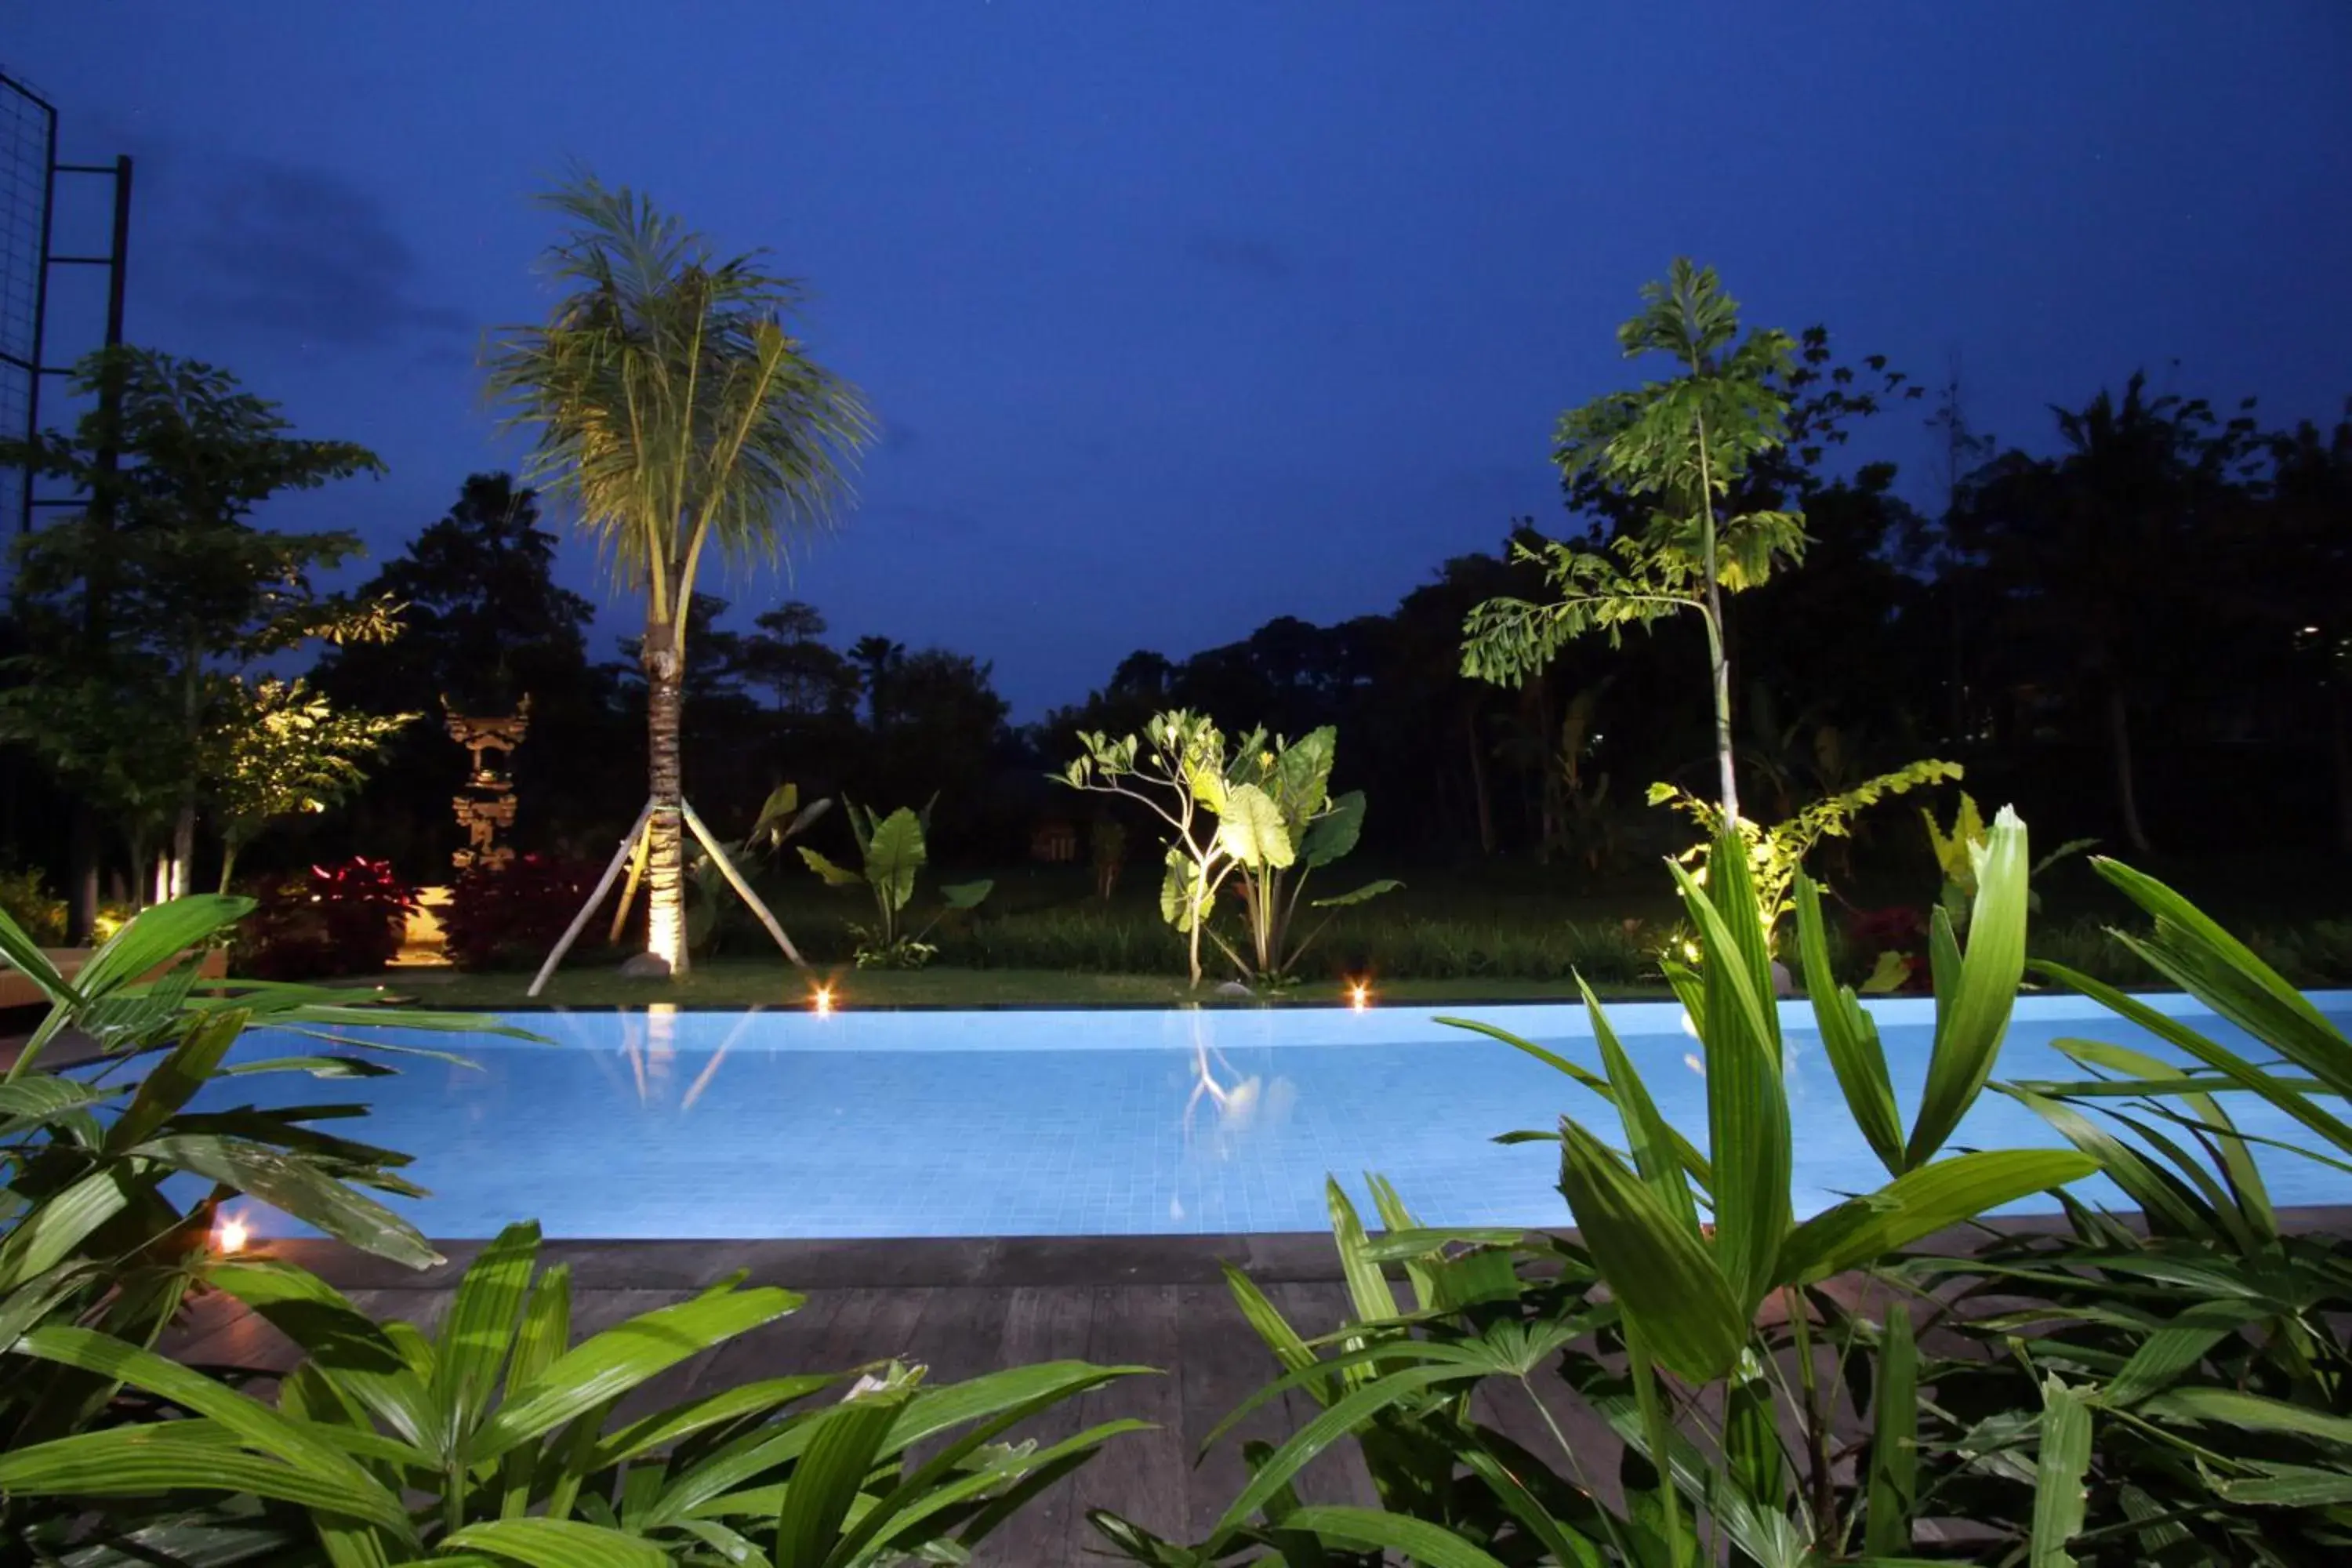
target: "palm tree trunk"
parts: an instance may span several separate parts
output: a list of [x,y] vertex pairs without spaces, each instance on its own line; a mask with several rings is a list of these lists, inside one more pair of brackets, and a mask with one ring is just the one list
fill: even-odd
[[2127,708],[2120,685],[2110,685],[2105,699],[2106,719],[2116,793],[2116,803],[2125,837],[2135,853],[2145,856],[2153,851],[2140,816],[2137,798]]
[[648,902],[646,951],[666,960],[673,975],[683,974],[688,967],[683,905],[684,871],[680,736],[682,672],[676,653],[673,627],[656,620],[648,626],[642,658],[648,690],[647,721],[650,795],[655,806],[647,826],[646,878]]

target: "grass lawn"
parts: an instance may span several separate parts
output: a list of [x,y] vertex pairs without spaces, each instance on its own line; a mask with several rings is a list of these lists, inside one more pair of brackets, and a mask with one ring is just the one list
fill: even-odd
[[[592,1007],[643,1005],[661,1002],[697,1007],[806,1006],[814,984],[831,984],[836,1006],[1085,1006],[1206,1005],[1255,1005],[1253,999],[1217,996],[1211,979],[1198,994],[1189,990],[1181,976],[1125,973],[1100,974],[1020,969],[971,969],[940,965],[912,972],[815,970],[800,975],[779,960],[720,959],[698,963],[683,982],[625,980],[605,962],[560,972],[539,999],[525,997],[530,976],[521,973],[460,973],[448,970],[394,971],[378,978],[387,994],[432,1008],[493,1010],[546,1005]],[[1374,987],[1374,1005],[1575,1000],[1570,984],[1488,979],[1471,981],[1402,980]],[[1349,1000],[1341,984],[1326,983],[1297,986],[1280,997],[1287,1004],[1336,1005]],[[1662,987],[1612,988],[1611,995],[1663,999],[1669,994]]]

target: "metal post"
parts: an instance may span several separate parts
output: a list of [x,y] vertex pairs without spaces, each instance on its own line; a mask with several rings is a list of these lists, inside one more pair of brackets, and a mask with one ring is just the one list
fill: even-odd
[[126,153],[116,157],[113,171],[114,183],[108,308],[104,341],[107,347],[119,347],[122,344],[132,179],[132,158]]
[[[6,80],[5,84],[39,106],[47,118],[43,153],[44,188],[39,239],[35,268],[35,310],[30,342],[30,363],[24,367],[27,377],[26,408],[25,437],[28,442],[37,437],[39,397],[43,362],[49,254],[51,249],[57,175],[57,112],[55,108],[19,83]],[[33,507],[33,470],[26,467],[20,501],[20,532],[30,531]]]

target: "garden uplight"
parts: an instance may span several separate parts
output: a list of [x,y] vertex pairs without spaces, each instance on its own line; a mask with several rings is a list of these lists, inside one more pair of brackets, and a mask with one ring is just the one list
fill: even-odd
[[814,990],[812,995],[812,1008],[817,1015],[824,1016],[831,1014],[834,1010],[834,1000],[833,990],[830,984],[819,984]]
[[214,1239],[215,1249],[224,1256],[235,1255],[245,1250],[250,1237],[249,1226],[245,1220],[233,1215],[225,1214],[219,1216],[215,1229]]
[[1366,1010],[1370,1005],[1370,995],[1368,983],[1360,981],[1351,983],[1349,989],[1349,1002],[1352,1008],[1359,1011]]

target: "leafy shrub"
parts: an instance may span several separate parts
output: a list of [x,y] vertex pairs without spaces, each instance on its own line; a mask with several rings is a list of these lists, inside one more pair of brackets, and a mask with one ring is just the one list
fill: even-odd
[[[405,1158],[303,1126],[360,1113],[353,1105],[207,1113],[190,1109],[251,1018],[337,1039],[351,996],[285,985],[197,995],[189,965],[151,984],[137,979],[226,930],[251,901],[205,896],[147,910],[67,984],[20,930],[0,918],[0,952],[53,1000],[0,1089],[0,1557],[10,1563],[610,1564],[958,1563],[1024,1503],[1139,1422],[1109,1420],[1046,1444],[1003,1441],[1013,1426],[1141,1368],[1057,1362],[934,1387],[919,1365],[827,1371],[717,1389],[651,1415],[615,1407],[664,1372],[797,1309],[793,1291],[731,1281],[573,1342],[569,1269],[539,1268],[537,1226],[511,1225],[467,1268],[437,1333],[376,1321],[320,1279],[285,1261],[220,1256],[206,1240],[220,1199],[246,1191],[349,1244],[413,1268],[440,1262],[421,1234],[360,1188],[420,1195],[396,1173]],[[194,1294],[223,1291],[281,1332],[301,1354],[257,1398],[257,1368],[211,1376],[151,1349]],[[349,1040],[352,1051],[241,1064],[237,1069],[370,1077],[414,1048]],[[40,1070],[45,1048],[68,1027],[95,1042],[98,1059],[57,1072]],[[401,1013],[403,1027],[483,1028],[478,1016]],[[211,1194],[184,1207],[165,1188],[193,1176]]]
[[[457,967],[471,970],[535,965],[551,950],[597,884],[603,868],[592,862],[526,853],[500,869],[476,866],[460,874],[440,915],[446,954]],[[607,932],[604,921],[592,918],[582,932],[582,942],[601,942]]]
[[256,978],[288,981],[373,973],[383,968],[400,950],[407,919],[418,907],[414,889],[396,874],[390,862],[354,857],[346,861],[312,866],[305,874],[270,885],[236,934],[236,957],[241,971]]
[[860,857],[860,868],[853,871],[833,862],[811,847],[799,847],[800,857],[829,887],[866,889],[875,901],[876,925],[849,927],[857,942],[854,960],[859,968],[920,969],[940,949],[925,939],[943,920],[972,910],[992,891],[992,879],[939,886],[941,907],[923,927],[910,931],[905,912],[913,897],[919,870],[927,863],[930,803],[919,812],[902,806],[885,817],[846,800],[845,810]]
[[2352,921],[2319,921],[2305,926],[2252,933],[2247,943],[2268,963],[2306,986],[2340,986],[2352,984]]
[[68,913],[65,900],[49,894],[43,873],[35,867],[0,873],[0,909],[38,946],[56,947],[64,944]]
[[[207,1286],[215,1261],[205,1238],[222,1200],[249,1191],[331,1237],[378,1256],[419,1268],[437,1258],[423,1237],[369,1192],[415,1193],[398,1173],[407,1159],[303,1124],[358,1113],[359,1107],[311,1106],[299,1113],[249,1107],[226,1116],[191,1109],[249,1022],[289,1026],[326,1037],[329,1052],[243,1064],[240,1072],[303,1070],[325,1079],[380,1075],[383,1058],[415,1049],[339,1037],[354,999],[347,994],[289,986],[198,994],[190,962],[149,983],[142,978],[225,935],[253,901],[205,894],[145,910],[89,957],[69,986],[16,923],[0,915],[0,954],[51,999],[51,1008],[0,1082],[0,1535],[6,1561],[55,1562],[83,1509],[47,1505],[14,1468],[40,1442],[86,1443],[92,1430],[151,1414],[115,1398],[112,1382],[31,1357],[20,1332],[79,1341],[106,1356],[154,1342],[191,1295]],[[70,1030],[95,1048],[77,1065],[48,1071],[44,1063],[52,1043]],[[415,1013],[398,1017],[405,1029],[480,1028],[480,1018]],[[192,1201],[174,1195],[194,1179]]]
[[[1885,1291],[1861,1296],[1831,1286],[1979,1213],[2089,1174],[2094,1159],[2074,1150],[1947,1151],[2000,1049],[2023,963],[2026,849],[2024,829],[2008,816],[1994,829],[1965,951],[1953,943],[1925,1090],[1906,1130],[1878,1039],[1854,996],[1831,976],[1818,890],[1800,875],[1793,884],[1799,941],[1822,1045],[1886,1183],[1799,1222],[1790,1201],[1795,1147],[1765,918],[1738,837],[1717,838],[1706,888],[1676,867],[1701,960],[1669,970],[1703,1044],[1710,1140],[1705,1157],[1663,1118],[1641,1073],[1591,1001],[1601,1072],[1490,1026],[1453,1019],[1545,1062],[1614,1107],[1624,1153],[1575,1116],[1513,1140],[1553,1140],[1577,1236],[1424,1229],[1385,1181],[1370,1184],[1384,1237],[1375,1240],[1336,1183],[1328,1194],[1353,1314],[1337,1334],[1294,1327],[1245,1276],[1227,1270],[1241,1309],[1286,1373],[1223,1428],[1277,1394],[1325,1407],[1280,1443],[1248,1445],[1241,1489],[1196,1546],[1176,1546],[1107,1512],[1092,1518],[1116,1549],[1155,1568],[1235,1561],[1534,1564],[1808,1563],[1912,1559],[1918,1520],[1950,1509],[1920,1484],[1924,1361],[1906,1303]],[[1543,1410],[1559,1451],[1529,1448],[1490,1421],[1562,1379],[1607,1435],[1573,1445]],[[1301,1505],[1292,1482],[1343,1433],[1355,1436],[1378,1506]],[[2030,1507],[2035,1563],[2057,1563],[2070,1527]],[[2044,1479],[2063,1495],[2080,1471],[2053,1465]],[[1387,1268],[1400,1265],[1412,1300],[1401,1300]],[[2042,1406],[2031,1389],[2019,1427]]]

